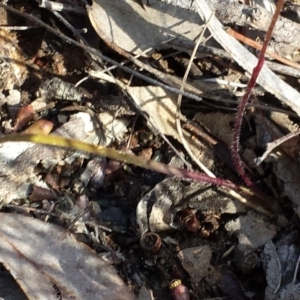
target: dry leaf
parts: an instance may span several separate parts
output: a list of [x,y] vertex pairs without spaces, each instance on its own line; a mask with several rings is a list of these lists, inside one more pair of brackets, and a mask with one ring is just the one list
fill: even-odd
[[[176,124],[177,96],[173,93],[167,91],[160,87],[154,86],[149,86],[145,87],[127,87],[127,90],[135,102],[138,107],[148,115],[151,122],[150,128],[153,128],[152,123],[155,127],[154,131],[159,130],[162,134],[170,136],[181,142],[180,138],[177,131]],[[207,148],[207,145],[199,141],[201,140],[192,139],[184,129],[183,134],[191,149],[195,156],[196,156],[209,170],[214,163],[214,152]]]
[[299,258],[299,247],[295,245],[297,239],[298,233],[295,231],[283,236],[275,245],[270,240],[265,246],[264,251],[261,256],[264,269],[266,274],[266,278],[268,285],[265,292],[265,300],[299,299],[300,284],[296,280],[296,275],[298,270]]
[[135,296],[131,293],[112,267],[108,265],[87,246],[77,241],[70,233],[63,229],[54,225],[35,219],[15,214],[9,214],[1,213],[0,238],[0,260],[11,273],[17,281],[29,299],[68,299],[72,300],[93,299],[99,299],[128,300],[135,299]]
[[269,240],[275,237],[276,233],[276,229],[274,225],[269,222],[266,218],[250,210],[246,216],[242,216],[232,221],[228,222],[225,226],[226,230],[232,234],[237,235],[239,239],[239,243],[238,248],[244,252],[248,253],[262,246]]
[[280,272],[281,268],[280,262],[278,256],[276,252],[276,248],[271,240],[265,244],[264,251],[262,256],[262,260],[264,267],[266,275],[266,279],[268,284],[268,286],[273,292],[277,290],[280,286],[281,280],[281,276]]
[[274,238],[277,233],[275,225],[269,222],[269,220],[263,216],[252,211],[249,211],[247,215],[238,217],[237,219],[226,223],[225,228],[228,232],[237,236],[239,240],[237,248],[235,252],[235,259],[238,266],[245,271],[248,271],[254,268],[259,262],[257,255],[255,252],[258,248],[263,246],[268,241]]
[[90,20],[94,28],[100,37],[108,40],[129,52],[139,53],[147,48],[159,46],[162,42],[167,40],[171,36],[181,36],[193,40],[199,35],[199,25],[201,21],[198,15],[194,12],[166,4],[160,1],[152,1],[150,5],[143,9],[141,5],[137,1],[127,0],[94,0],[92,8],[88,11]]
[[150,86],[144,87],[128,87],[128,91],[132,98],[142,111],[146,112],[150,118],[152,122],[163,134],[171,136],[179,140],[175,122],[175,117],[177,108],[176,103],[176,95],[170,92],[166,91],[162,88],[155,86]]
[[180,260],[183,267],[189,274],[193,283],[198,284],[204,278],[212,284],[216,284],[220,279],[221,275],[219,270],[215,267],[210,264],[210,261],[212,257],[212,252],[209,246],[207,244],[206,246],[189,248],[183,250],[178,253],[178,257]]
[[291,119],[286,113],[277,112],[275,111],[271,111],[270,114],[270,119],[274,121],[278,126],[279,128],[283,128],[285,132],[294,132],[298,130],[299,129],[299,125],[292,120]]
[[[23,143],[8,142],[0,145],[0,202],[10,203],[12,199],[26,198],[29,193],[30,186],[34,184],[42,187],[47,188],[46,184],[42,182],[34,171],[35,166],[41,161],[44,168],[47,169],[55,165],[58,161],[71,155],[84,156],[84,154],[68,149],[42,145],[36,145],[32,143]],[[94,124],[89,114],[81,112],[72,116],[70,120],[54,132],[54,134],[76,139],[98,145],[100,137],[99,132],[95,131]],[[115,120],[113,116],[106,113],[102,113],[98,116],[103,124],[105,132],[103,133],[106,137],[106,143],[110,143],[114,138],[121,138],[126,130],[126,126],[128,121],[124,118]]]
[[208,113],[204,114],[200,112],[197,112],[193,118],[193,120],[194,120],[205,126],[213,135],[217,137],[223,141],[229,146],[230,146],[232,142],[233,130],[232,125],[234,122],[235,115],[233,114],[227,114],[220,112],[216,112]]
[[175,214],[179,211],[189,207],[204,212],[214,214],[245,212],[246,207],[241,203],[230,198],[225,195],[217,189],[204,182],[200,183],[192,183],[188,186],[176,178],[172,177],[173,178],[167,178],[159,183],[149,192],[142,197],[139,202],[136,210],[137,222],[141,234],[143,234],[149,230],[152,232],[159,232],[172,229],[171,225]]
[[85,169],[80,176],[80,179],[86,188],[90,183],[90,187],[96,189],[96,190],[102,187],[104,183],[105,177],[105,172],[107,165],[107,161],[105,157],[96,157],[91,160],[88,163]]
[[[10,203],[12,199],[25,198],[29,195],[30,185],[34,184],[42,187],[47,188],[46,184],[42,182],[34,170],[37,164],[42,161],[45,168],[52,166],[64,157],[75,153],[67,149],[21,142],[22,143],[7,142],[0,146],[0,202]],[[85,113],[78,113],[77,115],[73,115],[68,123],[64,124],[54,133],[62,136],[80,139],[84,141],[97,144],[99,140],[97,135],[93,129],[93,124],[89,115]]]
[[137,222],[141,236],[147,231],[156,232],[169,230],[172,228],[170,224],[172,221],[171,211],[172,205],[181,201],[183,197],[184,188],[178,179],[174,178],[167,178],[161,182],[156,185],[153,189],[142,197],[138,204],[136,213],[137,217]]

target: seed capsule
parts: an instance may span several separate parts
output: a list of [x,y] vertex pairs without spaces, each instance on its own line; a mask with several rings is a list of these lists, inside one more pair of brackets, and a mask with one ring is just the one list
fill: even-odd
[[172,280],[169,286],[173,300],[190,300],[190,294],[188,288],[184,285],[183,285],[181,280],[179,279],[175,279],[173,280]]
[[146,233],[140,238],[140,244],[143,249],[149,252],[155,253],[160,249],[162,242],[160,236],[154,233],[150,232]]
[[186,229],[187,230],[191,232],[196,232],[199,230],[200,226],[200,224],[195,214],[195,211],[191,209],[187,208],[181,212],[181,217]]

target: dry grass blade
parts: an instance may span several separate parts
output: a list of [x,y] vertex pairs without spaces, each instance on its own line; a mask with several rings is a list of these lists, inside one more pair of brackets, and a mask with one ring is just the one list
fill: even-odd
[[[229,181],[219,178],[213,178],[201,173],[189,170],[173,167],[156,161],[146,160],[144,158],[129,154],[105,147],[97,146],[80,141],[53,135],[32,134],[28,134],[15,135],[14,134],[0,138],[0,144],[6,142],[31,142],[40,144],[57,146],[76,149],[80,151],[107,157],[124,162],[165,174],[171,176],[175,176],[181,178],[188,178],[196,181],[209,183],[215,185],[234,190],[250,198],[248,200],[238,195],[233,191],[232,195],[238,200],[250,207],[272,218],[278,213],[278,207],[274,204],[270,206],[271,199],[268,198],[262,199],[261,196],[242,186],[237,185]],[[260,203],[257,202],[259,198]]]
[[[179,94],[178,97],[177,101],[176,120],[176,125],[180,140],[186,150],[192,159],[198,166],[203,171],[209,176],[211,177],[215,177],[215,175],[197,158],[191,150],[191,149],[186,140],[184,137],[181,125],[180,117],[180,110],[182,99],[182,95]],[[202,40],[207,27],[207,23],[205,25],[192,53],[189,63],[183,78],[180,90],[184,90],[193,60],[194,60],[196,52]]]

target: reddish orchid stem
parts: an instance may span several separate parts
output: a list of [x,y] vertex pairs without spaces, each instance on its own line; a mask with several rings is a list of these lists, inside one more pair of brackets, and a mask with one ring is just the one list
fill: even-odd
[[239,149],[241,129],[243,118],[245,111],[246,105],[250,97],[252,91],[256,83],[256,81],[263,66],[265,58],[265,54],[270,40],[272,36],[272,33],[283,6],[285,0],[279,0],[277,5],[276,10],[272,18],[271,23],[266,34],[265,38],[258,60],[256,67],[254,68],[245,93],[239,105],[235,120],[233,136],[233,139],[231,147],[231,152],[234,164],[237,171],[245,183],[249,187],[254,187],[254,185],[249,177],[246,173],[239,153]]

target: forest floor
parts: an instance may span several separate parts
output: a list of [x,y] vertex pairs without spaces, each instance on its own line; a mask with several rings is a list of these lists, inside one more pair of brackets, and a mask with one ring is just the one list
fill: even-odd
[[[171,40],[162,47],[157,46],[162,15],[151,15],[153,22],[145,28],[139,25],[157,1],[147,6],[129,0],[123,1],[129,7],[118,7],[120,1],[105,2],[96,0],[88,15],[83,2],[74,0],[64,1],[64,5],[75,9],[58,11],[53,7],[43,8],[34,0],[10,1],[1,2],[37,18],[67,37],[101,52],[99,56],[55,34],[40,24],[0,8],[0,74],[0,114],[2,135],[21,133],[56,134],[90,143],[109,147],[145,159],[160,162],[169,166],[202,172],[199,162],[206,166],[208,176],[215,176],[221,180],[217,186],[209,182],[201,182],[169,176],[121,161],[58,147],[19,143],[5,143],[0,149],[0,202],[3,221],[8,216],[21,215],[20,239],[24,239],[20,254],[27,243],[36,251],[25,257],[34,263],[44,275],[52,272],[43,268],[39,258],[44,251],[62,243],[62,237],[42,236],[43,246],[33,244],[33,235],[39,234],[28,220],[32,218],[58,226],[62,232],[72,234],[78,244],[85,243],[90,250],[114,269],[113,274],[131,293],[108,294],[110,299],[157,299],[161,300],[210,299],[299,299],[300,289],[298,283],[300,179],[299,174],[299,115],[261,86],[255,86],[244,116],[240,141],[240,153],[247,173],[255,187],[240,193],[222,185],[222,178],[244,188],[245,184],[236,170],[230,151],[238,103],[248,83],[249,74],[211,39],[203,39],[196,57],[192,62],[182,103],[178,104],[178,93],[166,89],[163,84],[179,89],[192,53],[189,43],[194,37],[187,34],[186,40]],[[34,282],[25,279],[14,265],[16,259],[0,254],[1,270],[0,299],[34,299]],[[299,69],[292,67],[294,74],[275,73],[278,78],[299,91]],[[57,299],[68,299],[62,296],[68,283],[57,280],[54,286]],[[185,26],[196,26],[193,20],[200,17],[194,12],[188,12],[191,16],[178,30],[184,30]],[[171,22],[176,23],[186,12],[173,8]],[[5,228],[13,226],[2,223],[1,236],[13,243]],[[82,295],[84,287],[79,284],[70,289],[74,294]],[[150,47],[151,41],[156,46],[134,59],[130,56]],[[58,261],[63,260],[62,248],[57,247],[54,251]],[[294,135],[283,143],[271,143],[289,134]],[[114,64],[106,58],[125,65],[105,70]],[[247,36],[247,27],[233,27]],[[15,287],[11,275],[16,278],[23,291]],[[75,244],[74,253],[84,248]],[[177,32],[176,25],[165,30]],[[68,28],[61,18],[73,25]],[[100,295],[88,299],[103,299]],[[297,15],[291,11],[290,15],[295,19]],[[112,283],[110,290],[117,290]],[[167,8],[163,13],[171,15]],[[106,286],[104,278],[100,285]],[[105,19],[111,12],[113,17]],[[119,9],[119,15],[112,12]]]

